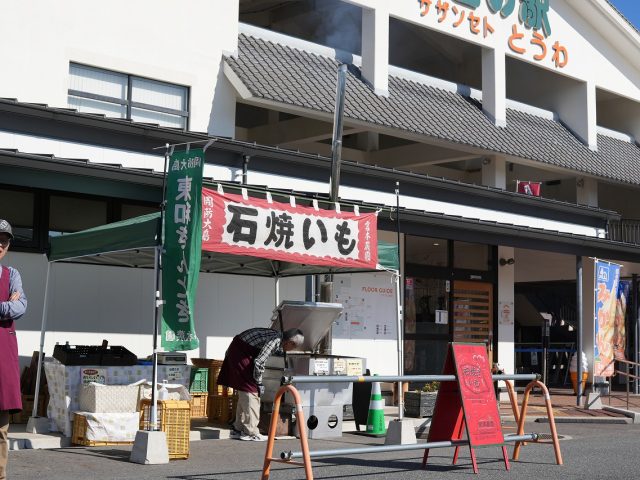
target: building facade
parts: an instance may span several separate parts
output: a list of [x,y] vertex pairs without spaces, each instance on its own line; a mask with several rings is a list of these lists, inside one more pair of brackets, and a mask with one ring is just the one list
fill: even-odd
[[[237,182],[327,196],[337,67],[348,64],[340,199],[394,208],[396,181],[400,191],[400,237],[394,215],[378,219],[385,239],[401,242],[406,372],[439,373],[447,341],[485,341],[506,371],[539,370],[540,331],[546,315],[552,318],[552,340],[562,352],[573,350],[579,333],[587,354],[593,356],[593,256],[623,264],[622,276],[634,280],[640,269],[639,205],[634,201],[640,189],[640,34],[605,0],[502,1],[268,0],[112,3],[89,13],[82,1],[61,2],[9,2],[2,28],[13,41],[0,46],[7,72],[0,85],[0,170],[1,217],[11,220],[19,234],[10,261],[23,271],[31,309],[22,324],[20,354],[26,358],[37,348],[41,316],[46,307],[52,330],[45,352],[56,342],[95,343],[105,335],[141,355],[148,354],[152,275],[147,269],[61,265],[53,267],[53,293],[44,306],[47,238],[155,210],[160,201],[164,145],[218,139],[207,152],[205,175],[213,181]],[[202,272],[197,316],[202,347],[193,355],[220,358],[237,329],[267,324],[274,301],[269,280],[246,279]],[[375,339],[348,329],[334,336],[334,350],[367,357],[374,373],[396,372],[394,339]],[[629,313],[626,354],[637,360],[637,310]],[[583,264],[582,329],[578,332],[577,264]],[[283,298],[304,299],[305,285],[294,281],[284,285]]]

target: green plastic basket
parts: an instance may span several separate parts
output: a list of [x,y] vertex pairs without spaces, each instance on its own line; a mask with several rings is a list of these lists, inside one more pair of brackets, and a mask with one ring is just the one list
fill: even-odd
[[191,393],[208,393],[208,376],[209,368],[191,368],[190,388],[189,389]]

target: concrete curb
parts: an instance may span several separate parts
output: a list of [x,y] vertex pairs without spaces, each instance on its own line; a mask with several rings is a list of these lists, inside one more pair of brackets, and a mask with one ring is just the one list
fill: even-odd
[[[581,423],[604,424],[629,424],[633,423],[630,418],[614,417],[555,417],[555,423]],[[538,417],[535,421],[539,423],[548,423],[548,419],[545,417]]]
[[636,424],[640,423],[640,413],[616,407],[604,406],[602,410],[609,411],[615,413],[621,414],[630,419],[631,421],[628,423]]
[[33,434],[19,432],[21,433],[10,433],[8,438],[9,450],[44,449],[48,449],[65,448],[71,446],[71,438],[60,435],[53,434]]

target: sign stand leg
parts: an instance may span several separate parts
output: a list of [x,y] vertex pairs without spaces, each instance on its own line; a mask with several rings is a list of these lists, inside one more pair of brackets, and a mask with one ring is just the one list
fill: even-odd
[[[463,417],[462,423],[461,421],[460,427],[456,436],[456,440],[458,440],[462,438],[462,434],[463,430],[465,427],[465,421]],[[452,465],[456,465],[459,454],[460,447],[456,446],[453,458]]]
[[478,470],[475,453],[474,449],[471,446],[470,448],[470,454],[472,462],[473,470],[475,474],[478,474]]
[[423,457],[422,466],[423,469],[426,469],[427,459],[428,459],[429,449],[425,449]]
[[507,451],[506,446],[502,446],[503,457],[504,459],[506,471],[510,471],[510,465],[508,459],[508,455]]

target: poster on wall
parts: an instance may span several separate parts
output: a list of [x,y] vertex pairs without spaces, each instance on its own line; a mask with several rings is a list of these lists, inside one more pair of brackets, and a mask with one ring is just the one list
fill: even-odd
[[514,325],[514,301],[500,301],[498,308],[498,317],[500,325]]
[[618,292],[616,312],[614,326],[613,346],[614,352],[614,358],[617,360],[626,360],[625,350],[626,344],[626,323],[627,299],[628,301],[631,286],[631,282],[627,281],[620,281]]
[[365,339],[396,340],[397,304],[395,286],[393,275],[384,273],[375,274],[342,275],[334,277],[334,301],[343,305],[343,312],[332,327],[332,338],[347,339]]
[[614,372],[614,339],[616,319],[616,311],[618,307],[618,295],[620,271],[620,265],[596,259],[595,266],[594,330],[594,376],[612,376]]

